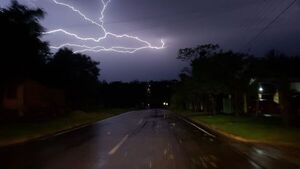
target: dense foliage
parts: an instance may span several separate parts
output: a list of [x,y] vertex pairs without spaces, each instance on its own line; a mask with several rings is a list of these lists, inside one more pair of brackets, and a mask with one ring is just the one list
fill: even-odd
[[47,42],[42,41],[41,39],[44,29],[39,22],[39,19],[44,18],[44,12],[40,9],[30,9],[25,6],[20,4],[16,1],[12,1],[11,7],[0,9],[0,17],[1,27],[0,38],[1,44],[0,48],[1,52],[0,63],[0,76],[1,80],[0,89],[0,97],[2,94],[4,89],[12,85],[16,85],[25,80],[30,80],[37,81],[49,87],[57,88],[62,90],[65,92],[68,104],[72,107],[79,107],[95,99],[94,93],[98,88],[98,79],[100,70],[98,67],[99,63],[94,61],[88,56],[81,54],[74,53],[69,49],[60,49],[55,54],[51,54]]
[[217,45],[210,44],[206,45],[201,45],[194,48],[179,49],[178,59],[184,60],[190,62],[190,69],[184,69],[180,76],[181,81],[177,88],[177,91],[174,95],[172,100],[173,106],[177,108],[208,112],[214,114],[218,112],[222,112],[223,99],[229,98],[231,101],[231,106],[234,113],[238,114],[247,112],[246,99],[250,100],[252,95],[257,101],[257,95],[258,83],[263,82],[270,83],[277,88],[280,96],[280,107],[284,117],[290,118],[298,111],[291,107],[297,104],[292,105],[296,97],[297,93],[291,94],[288,88],[291,82],[298,82],[300,75],[300,57],[294,56],[287,56],[277,51],[273,50],[262,57],[255,57],[247,54],[223,50]]

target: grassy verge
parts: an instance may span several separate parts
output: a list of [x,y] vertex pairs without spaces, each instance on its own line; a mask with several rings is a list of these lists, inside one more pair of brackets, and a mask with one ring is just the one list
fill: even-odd
[[244,117],[238,117],[227,115],[218,115],[212,116],[204,115],[200,115],[196,116],[195,115],[191,116],[186,116],[197,123],[204,124],[214,129],[227,134],[239,137],[246,140],[259,142],[280,144],[293,145],[298,146],[300,139],[300,128],[294,127],[287,127],[281,124],[280,120],[272,118],[266,118]]
[[199,116],[208,115],[208,113],[204,112],[198,112],[187,110],[172,109],[170,109],[171,111],[176,113],[177,115],[184,116],[190,118],[195,116]]
[[55,133],[64,130],[70,129],[79,126],[83,124],[95,122],[127,111],[123,109],[111,109],[109,110],[103,110],[95,112],[90,112],[88,113],[79,111],[70,113],[64,116],[49,120],[44,121],[30,122],[24,122],[4,124],[0,124],[0,146],[12,144],[22,142],[43,136]]

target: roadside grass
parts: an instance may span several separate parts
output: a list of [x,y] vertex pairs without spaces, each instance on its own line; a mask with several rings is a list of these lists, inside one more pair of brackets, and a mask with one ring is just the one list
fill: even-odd
[[129,111],[122,109],[110,109],[106,110],[101,110],[94,112],[87,112],[77,111],[69,113],[63,116],[47,120],[30,122],[16,122],[12,123],[0,124],[0,146],[3,146],[11,144],[18,143],[44,136],[58,132],[80,126],[81,125],[94,122],[123,113]]
[[188,117],[197,116],[207,115],[209,113],[203,112],[198,112],[187,110],[172,109],[170,110],[172,111],[179,115]]
[[294,127],[287,127],[281,124],[281,122],[279,119],[269,118],[242,117],[226,115],[217,115],[213,116],[203,115],[197,116],[189,116],[190,119],[198,123],[207,125],[212,128],[223,132],[249,140],[254,141],[270,143],[287,144],[298,145],[300,141],[300,128]]

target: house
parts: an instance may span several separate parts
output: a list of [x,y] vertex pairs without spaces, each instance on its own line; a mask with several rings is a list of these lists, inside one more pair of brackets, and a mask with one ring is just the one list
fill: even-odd
[[48,87],[36,81],[30,80],[26,80],[19,83],[15,83],[8,86],[10,87],[5,88],[3,92],[2,103],[3,115],[5,116],[14,117],[18,116],[19,117],[24,117],[22,116],[30,117],[51,116],[59,114],[64,112],[65,107],[65,96],[63,92],[59,90]]
[[260,114],[262,113],[268,115],[280,114],[282,110],[281,109],[281,105],[283,101],[283,98],[281,90],[282,90],[282,85],[285,84],[286,87],[285,92],[286,96],[285,101],[287,101],[291,110],[295,114],[300,115],[300,79],[298,78],[286,78],[284,82],[284,83],[280,80],[276,78],[262,78],[258,79],[255,79],[255,84],[253,84],[254,87],[256,91],[255,99],[252,99],[252,104],[250,112],[257,113],[255,114]]

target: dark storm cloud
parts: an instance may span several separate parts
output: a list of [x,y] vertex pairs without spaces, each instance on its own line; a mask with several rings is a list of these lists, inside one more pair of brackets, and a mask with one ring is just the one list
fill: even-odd
[[[250,49],[250,52],[260,55],[272,48],[276,48],[288,53],[295,54],[300,52],[299,43],[300,24],[299,20],[300,12],[300,1],[290,9],[265,32],[250,44],[246,44],[261,30],[293,0],[198,0],[189,0],[185,1],[179,0],[112,0],[105,13],[105,25],[107,29],[115,33],[127,33],[131,35],[138,36],[156,45],[159,45],[159,41],[162,37],[166,42],[167,49],[161,50],[146,50],[140,51],[134,54],[125,54],[101,52],[102,53],[87,53],[97,60],[102,61],[102,79],[111,80],[136,80],[165,79],[175,78],[180,71],[186,64],[175,59],[179,48],[190,47],[205,43],[218,43],[223,47],[229,49],[246,51]],[[25,3],[33,3],[37,6],[44,8],[48,14],[42,24],[49,29],[55,29],[61,27],[84,36],[101,36],[102,32],[96,27],[84,21],[77,15],[66,8],[56,5],[50,0],[24,0]],[[100,0],[91,0],[87,1],[79,0],[60,0],[63,2],[74,5],[85,13],[86,15],[95,20],[99,19],[101,5]],[[80,41],[58,34],[44,37],[53,44],[59,44],[66,42],[81,43]],[[129,46],[138,45],[131,41],[114,41],[110,40],[104,43],[111,45],[117,43]],[[0,3],[5,4],[4,0]]]

